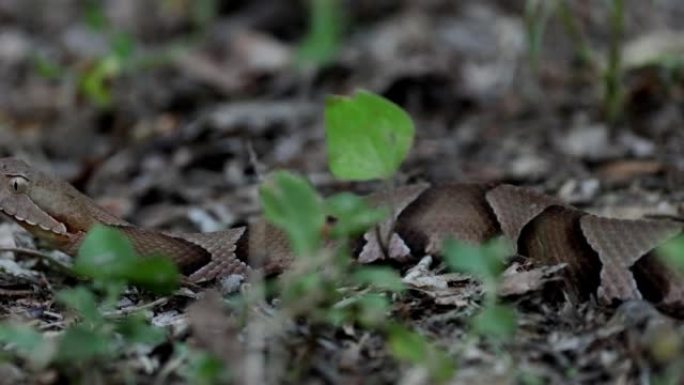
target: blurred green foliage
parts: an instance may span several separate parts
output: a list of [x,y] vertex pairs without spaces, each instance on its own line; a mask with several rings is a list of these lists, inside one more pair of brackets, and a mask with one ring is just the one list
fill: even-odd
[[336,55],[340,47],[345,18],[343,13],[342,0],[309,0],[309,27],[308,32],[300,44],[298,52],[298,57],[300,64],[319,66],[324,65],[331,61]]
[[517,328],[517,317],[514,309],[506,305],[498,304],[496,295],[497,290],[505,264],[505,258],[509,253],[508,246],[501,238],[482,245],[473,245],[452,240],[445,241],[444,256],[447,263],[453,270],[468,273],[478,278],[484,285],[485,293],[484,308],[478,315],[471,320],[471,326],[474,332],[481,336],[497,341],[506,341],[514,335]]
[[179,277],[176,268],[169,260],[161,258],[141,259],[135,254],[129,241],[119,230],[97,225],[87,235],[79,251],[74,270],[81,275],[91,279],[90,284],[83,284],[59,291],[55,295],[58,303],[63,306],[80,321],[66,326],[62,333],[55,337],[48,337],[28,326],[7,322],[0,325],[0,342],[27,362],[29,366],[38,370],[50,366],[58,369],[74,382],[80,382],[93,370],[105,370],[107,363],[122,355],[136,345],[156,346],[165,340],[165,330],[150,325],[145,315],[135,312],[127,316],[112,316],[126,286],[132,284],[157,292],[168,293],[177,286]]
[[607,121],[611,124],[615,124],[623,115],[624,93],[622,81],[624,70],[622,66],[622,47],[625,23],[625,13],[624,0],[607,0],[603,2],[608,8],[608,18],[605,24],[608,28],[608,51],[605,58],[598,58],[596,54],[592,49],[582,29],[578,14],[573,11],[573,3],[568,0],[527,0],[525,4],[525,11],[524,18],[526,29],[528,51],[533,72],[538,73],[543,38],[546,27],[551,15],[556,15],[560,20],[568,37],[574,46],[577,59],[583,68],[601,69],[599,73],[603,86],[603,110]]

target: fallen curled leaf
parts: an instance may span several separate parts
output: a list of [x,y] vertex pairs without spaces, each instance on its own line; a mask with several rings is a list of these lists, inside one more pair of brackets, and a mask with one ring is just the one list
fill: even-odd
[[432,257],[428,255],[422,258],[418,264],[417,264],[407,272],[402,281],[409,288],[420,292],[433,299],[436,304],[441,305],[447,305],[457,307],[465,307],[473,303],[482,294],[481,286],[473,280],[467,275],[458,273],[438,274],[433,270],[429,269],[432,263]]
[[501,280],[499,283],[497,294],[502,297],[518,296],[542,289],[548,283],[562,280],[561,272],[566,268],[567,264],[560,264],[548,266],[543,266],[528,270],[518,271],[518,265],[513,263],[501,276]]

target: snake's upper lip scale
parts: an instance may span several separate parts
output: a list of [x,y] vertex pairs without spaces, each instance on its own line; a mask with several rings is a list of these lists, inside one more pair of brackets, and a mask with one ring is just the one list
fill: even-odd
[[43,230],[52,232],[58,235],[66,235],[66,227],[60,222],[58,227],[50,228],[44,225],[19,216],[15,213],[11,213],[6,209],[0,206],[0,212],[6,215],[19,222],[23,222],[31,226],[37,226]]

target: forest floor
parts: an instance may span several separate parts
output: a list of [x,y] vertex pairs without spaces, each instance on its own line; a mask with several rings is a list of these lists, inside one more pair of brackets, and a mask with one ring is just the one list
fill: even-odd
[[[399,183],[453,181],[505,182],[537,188],[589,212],[618,217],[681,216],[684,209],[684,79],[683,74],[684,31],[675,30],[684,16],[684,3],[674,0],[651,2],[633,0],[540,2],[517,0],[427,1],[343,0],[344,17],[318,18],[344,26],[340,39],[323,37],[303,49],[310,17],[306,1],[110,0],[99,2],[64,0],[52,2],[0,0],[0,156],[17,156],[72,183],[115,214],[139,226],[182,231],[211,231],[242,224],[259,215],[258,189],[264,175],[283,168],[305,175],[323,194],[346,190],[368,193],[378,185],[336,181],[328,172],[322,114],[326,96],[368,89],[401,105],[416,122],[416,142],[397,179]],[[479,286],[469,280],[453,283],[447,299],[427,288],[391,296],[391,318],[400,320],[447,354],[456,369],[450,384],[624,384],[677,383],[681,370],[681,322],[667,318],[645,303],[628,303],[618,308],[602,308],[593,301],[576,306],[553,295],[553,282],[508,301],[518,313],[516,336],[502,344],[470,332],[469,320],[479,307]],[[188,325],[223,321],[204,302],[195,302],[201,291],[187,289],[161,301],[132,289],[119,303],[120,308],[144,306],[153,325],[166,329],[165,341],[152,345],[130,346],[104,360],[39,365],[28,359],[8,359],[0,365],[0,383],[65,383],[79,378],[84,383],[213,383],[212,370],[193,366],[183,351],[188,345],[200,350],[214,338],[224,337],[222,347],[207,350],[246,367],[231,369],[234,383],[256,384],[251,368],[262,368],[269,383],[341,384],[432,383],[429,367],[396,359],[382,334],[357,325],[333,326],[299,318],[280,323],[276,331],[225,330],[218,337],[196,335]],[[74,320],[55,300],[55,291],[70,286],[71,281],[34,260],[4,251],[0,271],[0,315],[7,320],[20,320],[49,335],[57,335]],[[13,224],[1,222],[0,243],[4,247],[36,247],[34,241]],[[243,346],[251,333],[264,333],[265,355],[255,355]],[[616,44],[621,60],[619,71],[610,72],[611,46]],[[266,319],[278,308],[277,298],[258,307]],[[616,97],[606,92],[611,74],[615,80]],[[317,60],[330,45],[330,60]],[[396,268],[402,275],[413,265]],[[624,2],[622,12],[610,6]]]

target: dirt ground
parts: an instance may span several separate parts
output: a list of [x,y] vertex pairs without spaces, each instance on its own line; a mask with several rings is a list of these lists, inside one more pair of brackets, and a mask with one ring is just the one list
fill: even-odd
[[[609,1],[567,0],[565,13],[524,0],[349,0],[343,1],[345,30],[332,60],[319,66],[298,64],[297,50],[308,29],[307,1],[67,0],[0,0],[0,156],[17,156],[72,183],[114,213],[140,226],[175,230],[212,231],[244,223],[259,214],[257,190],[263,174],[284,168],[304,174],[321,191],[373,191],[374,185],[334,181],[327,168],[322,115],[325,96],[367,88],[401,105],[416,122],[416,143],[399,176],[400,183],[423,181],[491,181],[533,186],[591,212],[617,217],[680,216],[684,208],[684,124],[682,63],[684,2],[624,0],[624,33],[620,41],[622,106],[614,117],[606,107],[605,76],[613,37]],[[393,303],[394,313],[458,359],[453,384],[628,384],[679,383],[670,374],[683,358],[659,355],[662,339],[681,339],[681,322],[666,318],[645,303],[629,303],[617,308],[602,308],[591,302],[576,308],[563,301],[548,301],[548,290],[538,290],[511,300],[520,314],[516,338],[499,349],[465,332],[466,318],[478,305],[467,293],[453,303],[439,304],[430,293],[410,292]],[[315,327],[304,321],[289,325],[270,359],[288,375],[275,383],[338,384],[429,383],[417,368],[392,360],[379,335],[362,330]],[[12,262],[1,267],[0,315],[5,319],[20,315],[49,330],[55,308],[49,287],[65,285],[63,279],[29,259],[3,253]],[[179,331],[148,354],[157,365],[148,372],[137,367],[134,383],[154,383],[175,342],[188,339],[186,312],[191,299],[182,298],[155,307],[153,322]],[[8,360],[1,369],[9,383],[66,383],[57,373],[28,371],[22,363]],[[33,240],[9,222],[1,222],[0,245],[33,247]],[[536,63],[530,52],[531,9],[537,6],[544,21]],[[578,48],[584,43],[591,52],[591,63],[584,62]],[[173,374],[161,380],[184,382]]]

